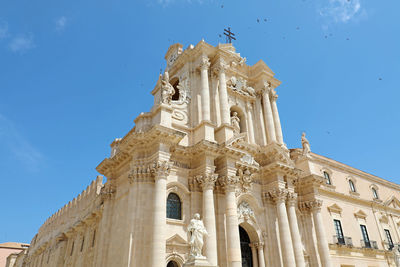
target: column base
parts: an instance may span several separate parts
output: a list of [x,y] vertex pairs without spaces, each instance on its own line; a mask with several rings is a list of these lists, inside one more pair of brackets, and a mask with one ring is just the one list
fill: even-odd
[[203,267],[218,267],[213,265],[212,265],[207,261],[206,257],[202,256],[204,257],[189,258],[189,259],[185,264],[184,262],[183,267],[198,267],[196,266]]
[[234,130],[232,126],[227,124],[224,124],[215,130],[215,138],[218,143],[222,143],[227,141],[233,137],[234,135]]
[[194,130],[194,143],[197,143],[203,140],[206,140],[211,142],[215,142],[214,135],[214,126],[211,122],[207,121],[202,121]]

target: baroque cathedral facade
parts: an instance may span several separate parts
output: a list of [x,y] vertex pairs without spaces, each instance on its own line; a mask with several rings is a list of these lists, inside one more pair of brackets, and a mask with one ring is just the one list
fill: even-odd
[[144,267],[182,267],[186,264],[190,246],[188,242],[187,227],[194,214],[200,214],[207,233],[202,252],[210,266],[229,267],[352,267],[370,267],[399,266],[398,247],[400,240],[400,186],[336,161],[311,152],[308,140],[302,136],[303,149],[290,149],[285,146],[278,109],[276,89],[280,84],[269,67],[261,60],[250,67],[231,44],[211,45],[201,40],[196,46],[190,45],[185,49],[179,44],[171,45],[166,54],[167,67],[164,74],[160,76],[152,92],[155,103],[149,112],[140,114],[134,121],[136,125],[122,138],[118,138],[112,143],[110,156],[102,161],[95,169],[107,178],[100,176],[77,197],[45,221],[32,241],[29,249],[18,256],[15,266],[36,267]]

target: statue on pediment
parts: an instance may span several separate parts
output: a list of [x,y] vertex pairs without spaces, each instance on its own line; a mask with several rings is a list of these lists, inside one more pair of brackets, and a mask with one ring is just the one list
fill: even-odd
[[305,156],[309,156],[309,155],[311,151],[310,144],[307,138],[306,139],[306,135],[304,131],[302,134],[302,136],[301,140],[303,149],[302,154]]
[[172,97],[175,93],[175,91],[172,85],[170,84],[169,79],[169,73],[166,71],[161,77],[161,103],[170,105],[172,100]]

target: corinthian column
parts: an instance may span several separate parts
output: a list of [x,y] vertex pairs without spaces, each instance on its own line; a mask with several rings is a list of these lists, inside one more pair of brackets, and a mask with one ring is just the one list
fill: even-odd
[[264,116],[267,133],[267,136],[268,144],[273,143],[271,142],[276,142],[276,136],[272,111],[271,105],[269,97],[269,92],[271,89],[270,85],[267,81],[264,86],[265,86],[265,90],[263,92],[263,96],[262,94],[263,100]]
[[310,208],[312,212],[315,228],[317,240],[318,250],[320,255],[321,265],[323,267],[332,267],[330,259],[328,243],[326,237],[323,223],[321,215],[321,211],[322,201],[320,200],[315,200],[308,203]]
[[289,267],[296,266],[295,263],[292,243],[289,224],[287,215],[285,202],[287,195],[287,190],[277,189],[269,193],[275,202],[277,211],[279,228],[280,239],[281,245],[281,249],[283,261],[283,267]]
[[257,131],[260,144],[264,146],[267,145],[266,135],[266,131],[265,129],[263,113],[261,105],[261,98],[262,93],[260,92],[257,92],[256,105],[256,121],[258,121],[259,125],[258,131]]
[[271,90],[271,99],[272,111],[275,128],[276,137],[279,144],[283,145],[284,144],[283,139],[282,129],[281,126],[280,119],[279,115],[276,101],[277,101],[278,96],[275,91],[276,90]]
[[303,248],[300,234],[298,224],[296,213],[297,196],[298,195],[294,193],[290,193],[289,195],[288,193],[288,214],[289,222],[293,244],[294,252],[296,263],[296,267],[305,267],[305,264],[303,252]]
[[226,205],[226,225],[227,245],[228,267],[241,267],[241,255],[240,240],[238,223],[237,208],[235,191],[236,187],[239,182],[238,177],[233,175],[227,175],[222,179],[221,184],[225,187]]
[[226,84],[226,78],[225,71],[227,67],[224,60],[221,57],[216,64],[216,67],[218,71],[219,77],[219,86],[220,106],[221,120],[221,124],[226,124],[230,125],[230,113],[228,101],[228,96]]
[[210,64],[209,60],[207,56],[203,55],[200,62],[201,82],[201,97],[202,117],[202,121],[210,121],[210,96],[209,87],[208,74],[208,70],[210,66]]
[[203,192],[203,219],[205,227],[208,233],[205,244],[205,255],[207,259],[212,266],[217,266],[218,262],[217,253],[216,228],[215,220],[214,201],[213,191],[218,175],[211,172],[207,172],[203,175],[196,176],[197,182],[202,186]]
[[154,198],[153,205],[153,229],[152,233],[153,235],[151,247],[151,267],[164,267],[165,263],[165,252],[166,254],[165,238],[164,234],[166,230],[166,180],[169,174],[170,169],[169,162],[165,161],[159,161],[154,163],[151,169],[155,180]]
[[255,143],[254,136],[254,130],[252,114],[252,105],[249,101],[246,106],[247,110],[248,124],[248,129],[249,139],[250,143]]

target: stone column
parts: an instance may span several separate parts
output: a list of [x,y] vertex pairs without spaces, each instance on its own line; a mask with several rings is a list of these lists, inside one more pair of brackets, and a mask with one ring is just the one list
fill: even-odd
[[209,60],[207,56],[203,55],[200,62],[201,82],[201,97],[202,117],[202,121],[210,121],[210,92],[209,88],[208,71],[210,64]]
[[248,124],[248,131],[249,139],[250,143],[254,144],[255,143],[254,134],[254,128],[252,114],[252,105],[249,101],[246,106],[247,110]]
[[264,146],[267,145],[266,134],[265,126],[264,123],[264,119],[261,104],[261,97],[258,93],[256,101],[256,116],[258,123],[259,121],[259,126],[260,128],[258,129],[259,137],[261,143],[260,144]]
[[317,239],[318,250],[320,255],[321,265],[323,267],[331,267],[332,265],[330,259],[328,243],[326,238],[323,221],[321,215],[321,211],[322,201],[320,200],[316,200],[309,202],[309,203],[312,213],[315,226],[316,235]]
[[279,144],[283,145],[284,144],[283,140],[283,136],[281,126],[280,119],[279,115],[276,101],[277,101],[278,96],[275,91],[276,90],[271,90],[271,99],[272,111],[275,128],[276,137]]
[[261,242],[260,241],[257,245],[258,255],[258,259],[259,267],[265,267],[264,251],[263,250],[264,244]]
[[262,96],[263,98],[264,118],[266,127],[268,144],[273,143],[271,142],[276,142],[276,137],[274,123],[271,105],[269,97],[269,92],[271,89],[269,83],[266,83],[265,86]]
[[221,57],[216,64],[217,64],[217,68],[219,75],[219,86],[220,106],[221,120],[221,124],[226,124],[230,125],[230,112],[228,100],[228,96],[226,84],[226,78],[225,71],[227,67],[224,60]]
[[294,193],[290,193],[289,195],[288,193],[288,214],[289,222],[293,244],[295,259],[296,263],[296,267],[305,267],[304,255],[303,252],[303,247],[300,234],[299,229],[296,213],[297,196],[298,195]]
[[283,261],[283,266],[286,267],[296,266],[295,263],[292,243],[288,218],[286,210],[286,207],[285,203],[287,195],[287,191],[282,189],[277,189],[270,192],[271,197],[273,198],[276,204],[277,213],[279,228],[280,239],[281,245],[281,249]]
[[197,182],[202,186],[203,192],[203,219],[205,227],[208,233],[205,244],[205,255],[207,259],[212,266],[218,266],[217,248],[216,227],[215,219],[214,200],[213,191],[218,175],[211,172],[207,172],[203,175],[196,176]]
[[225,188],[226,206],[226,225],[227,247],[227,251],[228,267],[241,267],[241,254],[240,241],[238,220],[237,209],[236,197],[235,192],[236,187],[239,182],[238,176],[232,175],[228,175],[223,178],[221,182]]
[[257,245],[255,243],[251,243],[250,245],[249,243],[250,249],[251,247],[252,255],[253,267],[259,267],[258,261],[257,250]]
[[154,163],[151,170],[153,174],[155,181],[154,195],[153,206],[152,238],[151,251],[151,267],[165,267],[165,259],[166,247],[165,243],[166,219],[166,181],[169,174],[170,167],[169,162],[165,161],[159,161]]

